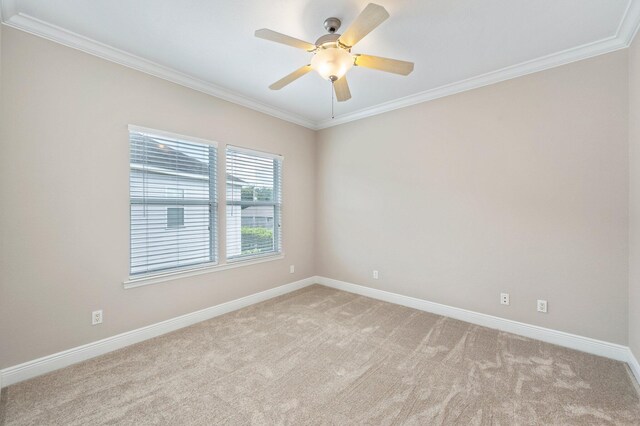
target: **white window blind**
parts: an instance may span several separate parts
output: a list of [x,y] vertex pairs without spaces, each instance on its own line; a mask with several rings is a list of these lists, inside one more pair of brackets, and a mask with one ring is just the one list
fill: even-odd
[[226,254],[228,260],[238,260],[253,257],[272,255],[281,253],[281,191],[282,157],[275,155],[228,146],[226,152]]
[[137,128],[130,126],[130,275],[137,275],[165,271],[197,265],[216,262],[216,214],[217,210],[216,193],[216,147],[210,143],[204,143],[190,138]]

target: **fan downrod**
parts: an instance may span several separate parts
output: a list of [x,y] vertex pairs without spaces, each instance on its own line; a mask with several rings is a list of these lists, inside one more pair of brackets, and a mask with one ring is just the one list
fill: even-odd
[[335,17],[328,17],[324,22],[324,28],[331,34],[335,33],[340,27],[341,25],[341,20]]

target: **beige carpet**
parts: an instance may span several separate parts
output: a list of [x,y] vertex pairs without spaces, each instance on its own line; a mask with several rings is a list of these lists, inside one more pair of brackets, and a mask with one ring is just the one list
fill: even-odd
[[2,393],[2,416],[6,425],[187,424],[421,424],[545,424],[640,424],[639,397],[625,364],[497,331],[316,285],[35,379],[8,387]]

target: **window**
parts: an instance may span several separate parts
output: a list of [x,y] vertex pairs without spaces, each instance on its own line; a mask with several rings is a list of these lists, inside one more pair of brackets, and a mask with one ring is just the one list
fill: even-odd
[[216,146],[210,142],[129,126],[130,142],[130,272],[132,276],[216,262],[216,214],[217,210],[216,187]]
[[272,255],[281,253],[281,178],[282,160],[281,156],[258,152],[229,146],[226,151],[226,253],[228,261],[237,260],[258,256]]

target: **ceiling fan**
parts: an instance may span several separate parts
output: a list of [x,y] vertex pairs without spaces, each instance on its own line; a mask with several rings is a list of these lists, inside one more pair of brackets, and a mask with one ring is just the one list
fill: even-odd
[[354,65],[407,76],[413,71],[414,63],[369,55],[351,53],[351,48],[390,16],[384,7],[370,2],[346,31],[342,35],[335,32],[341,27],[341,20],[334,17],[327,18],[324,22],[324,27],[330,33],[320,37],[314,44],[267,29],[260,29],[255,31],[255,36],[264,39],[284,44],[314,53],[310,63],[298,69],[268,87],[273,90],[279,90],[314,69],[318,74],[332,83],[338,102],[350,100],[351,95],[347,81],[346,74]]

